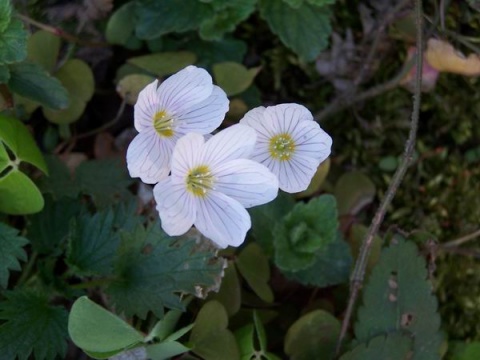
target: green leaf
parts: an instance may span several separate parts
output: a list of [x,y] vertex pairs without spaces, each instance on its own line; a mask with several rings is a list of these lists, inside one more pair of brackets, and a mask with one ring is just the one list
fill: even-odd
[[39,190],[30,178],[21,172],[16,170],[12,170],[5,176],[0,179],[0,212],[15,215],[31,214],[40,211],[44,205],[44,200]]
[[318,253],[324,251],[330,243],[334,242],[337,236],[338,221],[337,217],[336,202],[334,197],[330,195],[323,195],[313,199],[308,203],[297,203],[290,213],[285,216],[282,221],[276,225],[273,231],[275,238],[275,263],[282,271],[293,272],[306,269],[314,264]]
[[2,1],[0,4],[0,33],[6,30],[11,20],[12,10],[11,2],[7,0],[8,1]]
[[[352,250],[353,257],[357,259],[363,242],[368,230],[366,226],[359,224],[353,224],[350,229],[349,240]],[[370,249],[370,253],[366,269],[366,273],[369,274],[376,264],[380,256],[382,245],[382,240],[380,236],[376,235],[373,240]]]
[[149,75],[141,74],[131,74],[123,77],[118,83],[116,89],[117,92],[128,104],[133,105],[137,102],[138,94],[149,84],[155,80],[155,78]]
[[260,0],[260,11],[261,15],[267,22],[274,33],[278,35],[282,42],[296,53],[301,58],[306,61],[312,61],[327,47],[329,37],[331,32],[330,17],[330,11],[325,7],[317,7],[305,2],[299,8],[295,9],[282,1],[274,0]]
[[284,273],[288,278],[307,286],[315,286],[321,288],[334,285],[348,283],[351,267],[353,262],[350,247],[341,237],[340,233],[339,233],[335,242],[329,244],[324,252],[317,254],[314,264],[307,269],[291,273],[290,272]]
[[8,83],[9,88],[20,95],[41,103],[43,105],[55,109],[66,109],[69,104],[68,92],[57,79],[48,74],[40,65],[28,62],[23,62],[10,66],[11,77]]
[[166,360],[189,351],[189,348],[176,341],[171,341],[152,345],[146,347],[147,354],[149,359],[156,360]]
[[[0,173],[2,173],[8,166],[12,166],[10,158],[2,142],[0,140]],[[4,176],[7,174],[3,174],[0,178]]]
[[184,307],[177,294],[181,291],[194,294],[196,286],[213,284],[216,276],[222,271],[222,265],[215,262],[213,253],[205,253],[195,252],[193,248],[194,241],[181,238],[169,238],[160,228],[158,223],[146,230],[139,226],[134,233],[126,232],[122,233],[122,241],[115,258],[115,280],[105,289],[118,310],[124,312],[127,316],[136,315],[144,319],[149,311],[153,312],[159,317],[163,317],[163,306],[180,309]]
[[186,49],[195,53],[198,57],[196,64],[201,67],[210,68],[213,64],[223,62],[232,62],[241,63],[243,60],[247,50],[246,42],[232,38],[226,38],[220,41],[209,41],[195,40],[186,44]]
[[0,65],[0,84],[6,84],[10,78],[10,73],[9,68],[5,65]]
[[180,318],[183,312],[179,310],[170,310],[164,315],[162,319],[157,322],[157,323],[152,329],[148,335],[145,339],[146,343],[156,339],[163,341],[172,333]]
[[251,360],[255,353],[256,352],[254,344],[254,324],[249,324],[241,328],[236,330],[234,334],[235,335],[236,341],[239,347],[240,355],[240,360]]
[[21,21],[12,17],[5,30],[0,33],[0,64],[11,64],[22,61],[26,58],[27,54],[27,47],[26,49],[28,33],[25,30]]
[[57,306],[52,306],[48,304],[48,298],[30,291],[22,290],[17,290],[4,293],[7,300],[0,302],[0,319],[5,321],[0,327],[0,353],[3,359],[12,359],[27,360],[32,353],[36,360],[51,360],[57,357],[64,358],[67,348],[67,313],[63,307]]
[[53,254],[57,253],[63,249],[69,233],[70,225],[70,220],[75,218],[79,215],[82,208],[79,201],[72,199],[65,198],[55,201],[48,195],[45,199],[45,205],[42,211],[34,215],[28,217],[28,222],[27,233],[32,245],[33,249],[40,254]]
[[140,0],[136,2],[136,15],[137,19],[136,30],[136,35],[141,39],[153,39],[165,34],[173,32],[183,32],[197,28],[203,20],[213,15],[213,8],[208,4],[203,3],[197,0],[175,0],[167,1],[145,0]]
[[0,222],[0,287],[7,288],[9,277],[9,270],[13,270],[18,271],[22,269],[18,260],[27,261],[27,255],[23,248],[28,242],[28,240],[18,235],[18,230]]
[[195,53],[184,51],[178,52],[165,52],[141,56],[128,59],[127,62],[149,72],[150,73],[159,77],[163,77],[176,72],[191,64],[195,63],[196,59]]
[[37,63],[42,66],[44,70],[51,74],[54,70],[56,65],[61,43],[60,37],[43,30],[41,30],[36,32],[29,37],[27,46],[28,52],[28,60],[34,63]]
[[113,225],[114,217],[113,211],[109,209],[92,215],[85,213],[72,220],[68,246],[67,259],[67,263],[75,269],[76,273],[85,275],[96,274],[101,274],[106,275],[111,273],[116,251],[120,241],[119,235]]
[[211,300],[215,300],[221,303],[225,308],[230,318],[232,316],[239,311],[241,304],[241,287],[236,269],[232,262],[229,262],[224,274],[220,288],[219,292],[212,292],[208,299]]
[[336,318],[329,313],[323,310],[315,310],[303,316],[293,323],[287,332],[284,345],[284,350],[291,360],[332,359],[335,357],[335,349],[337,340],[340,333],[341,324]]
[[480,357],[480,342],[478,341],[468,343],[462,342],[449,342],[448,349],[452,356],[448,359],[455,360],[478,360]]
[[77,59],[71,59],[64,64],[55,75],[55,76],[62,84],[68,92],[68,96],[70,101],[69,106],[65,109],[59,110],[44,108],[43,112],[46,118],[52,122],[58,124],[69,124],[79,119],[83,113],[88,101],[90,100],[93,95],[95,86],[93,73],[89,66],[84,61]]
[[134,33],[135,27],[135,17],[131,15],[135,12],[135,2],[128,2],[119,7],[110,17],[107,24],[105,32],[105,36],[107,41],[112,44],[122,45],[125,46],[128,42]]
[[56,156],[48,155],[45,158],[49,171],[49,176],[44,176],[38,180],[38,185],[42,192],[52,194],[54,199],[59,199],[63,197],[76,198],[80,192],[80,188],[78,184],[72,180],[70,172],[66,165]]
[[330,166],[330,158],[328,158],[320,164],[307,189],[294,195],[298,199],[308,198],[312,196],[319,191],[325,180],[329,172]]
[[366,342],[379,335],[399,331],[410,335],[414,338],[413,355],[412,360],[438,359],[440,355],[439,349],[443,338],[439,332],[440,318],[437,312],[437,302],[433,294],[431,285],[427,279],[428,275],[425,260],[419,254],[415,244],[397,238],[394,243],[384,250],[377,265],[373,270],[363,291],[363,306],[359,308],[355,330],[355,334],[359,342]]
[[341,357],[340,360],[386,360],[384,359],[393,360],[404,360],[411,359],[411,353],[413,342],[409,336],[401,333],[391,333],[386,335],[382,335],[375,337],[367,344],[363,343],[357,346],[351,351]]
[[118,317],[90,300],[85,295],[75,301],[71,309],[68,321],[68,333],[75,344],[82,349],[90,353],[118,353],[127,348],[142,342],[144,338],[142,334]]
[[237,25],[242,21],[248,18],[255,10],[257,0],[231,0],[227,2],[222,0],[214,2],[214,4],[221,4],[220,9],[217,5],[213,16],[206,19],[201,23],[199,33],[202,38],[208,40],[221,40],[225,33],[234,31]]
[[266,302],[273,302],[274,296],[272,291],[268,283],[270,279],[270,265],[268,259],[258,244],[254,243],[250,243],[245,247],[237,258],[236,262],[236,266],[251,288],[260,298]]
[[240,354],[234,335],[227,329],[228,325],[228,317],[226,311],[220,303],[216,301],[209,301],[201,308],[195,321],[195,325],[190,336],[190,341],[193,345],[192,351],[206,360],[224,360],[227,353],[229,360],[240,360]]
[[256,310],[254,310],[253,314],[256,333],[259,345],[260,345],[260,349],[262,352],[266,352],[267,348],[266,337],[266,333],[259,315],[258,314]]
[[81,163],[74,174],[79,188],[86,194],[91,195],[97,206],[102,207],[116,202],[120,199],[124,199],[128,197],[130,193],[127,188],[133,181],[128,175],[126,169],[119,160],[104,159],[100,160],[93,160]]
[[217,84],[225,91],[228,96],[232,96],[240,93],[244,91],[252,84],[253,80],[260,70],[260,67],[249,69],[245,68],[243,65],[232,62],[223,62],[225,63],[214,64],[213,69],[214,77]]
[[364,207],[373,201],[376,191],[375,186],[371,180],[364,174],[358,171],[355,171],[346,173],[341,176],[335,185],[334,194],[337,200],[339,212],[340,215],[356,214]]

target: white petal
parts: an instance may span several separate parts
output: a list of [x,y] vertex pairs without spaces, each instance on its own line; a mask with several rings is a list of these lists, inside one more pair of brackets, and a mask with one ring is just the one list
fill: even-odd
[[146,129],[153,126],[153,118],[157,110],[159,103],[159,99],[157,95],[158,80],[155,81],[146,86],[138,95],[138,99],[134,107],[134,125],[137,131],[141,132]]
[[229,101],[224,91],[217,86],[214,86],[211,95],[203,101],[181,112],[177,113],[176,118],[179,122],[179,127],[177,130],[184,133],[193,132],[197,132],[203,134],[207,134],[218,128],[223,120],[229,108]]
[[320,163],[330,155],[331,151],[332,139],[324,130],[320,128],[319,124],[314,121],[304,121],[299,123],[292,135],[295,143],[295,154],[304,157],[311,157],[315,159]]
[[198,68],[191,65],[171,76],[162,83],[158,90],[159,101],[160,105],[159,109],[165,110],[171,115],[175,115],[181,113],[192,106],[203,101],[209,97],[213,90],[212,78],[205,69]]
[[271,201],[278,195],[278,179],[268,168],[254,161],[245,159],[236,159],[228,162],[217,167],[213,170],[216,178],[215,185],[215,191],[220,192],[236,200],[246,208],[263,204]]
[[206,197],[196,199],[197,211],[197,217],[194,225],[202,234],[209,238],[220,247],[224,248],[228,246],[238,246],[242,244],[245,239],[246,234],[251,226],[251,222],[249,214],[241,204],[235,200],[221,193],[214,191],[210,191]]
[[318,160],[308,157],[293,156],[290,160],[284,161],[279,161],[273,160],[276,166],[272,172],[277,174],[279,181],[279,187],[284,191],[290,193],[294,193],[306,190],[319,165]]
[[240,121],[239,123],[245,125],[249,126],[255,129],[257,133],[257,141],[268,141],[271,137],[275,135],[274,131],[274,127],[271,118],[265,118],[264,113],[266,109],[265,107],[261,106],[248,111]]
[[170,170],[170,162],[173,149],[173,142],[165,139],[160,138],[153,129],[145,131],[137,135],[129,145],[126,156],[127,160],[127,166],[131,177],[139,177],[144,182],[148,184],[154,184],[165,178],[168,174]]
[[265,118],[271,119],[276,134],[281,133],[286,133],[290,134],[294,131],[300,121],[301,122],[307,120],[313,120],[313,116],[308,109],[301,105],[291,103],[293,104],[282,104],[274,106],[268,107],[267,108],[264,113]]
[[236,124],[225,129],[216,134],[206,142],[200,160],[213,167],[226,161],[241,158],[248,158],[251,154],[253,152],[256,140],[256,134],[255,130],[247,126],[239,124]]
[[162,228],[168,235],[173,236],[182,235],[190,229],[195,221],[196,215],[196,208],[194,200],[191,195],[187,192],[184,184],[173,184],[170,177],[168,177],[157,184],[154,188],[154,196],[157,203],[157,209],[160,215]]
[[198,158],[201,151],[204,145],[204,136],[196,133],[189,133],[178,140],[175,146],[172,156],[172,176],[177,177],[183,178],[191,169],[199,164]]

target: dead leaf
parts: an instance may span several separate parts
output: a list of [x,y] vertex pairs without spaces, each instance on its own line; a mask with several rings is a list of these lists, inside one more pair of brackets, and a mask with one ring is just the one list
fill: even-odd
[[425,57],[431,67],[441,72],[447,72],[465,75],[468,76],[476,76],[480,75],[480,56],[476,54],[471,54],[467,57],[463,54],[455,49],[450,43],[432,38],[428,40],[428,42]]
[[[422,83],[421,88],[422,92],[427,92],[431,91],[435,87],[439,72],[428,63],[425,57],[423,58],[422,77]],[[416,66],[413,66],[403,79],[401,80],[400,84],[411,92],[414,93],[416,70]],[[416,51],[416,47],[409,47],[405,64],[409,63],[411,59],[415,56]]]

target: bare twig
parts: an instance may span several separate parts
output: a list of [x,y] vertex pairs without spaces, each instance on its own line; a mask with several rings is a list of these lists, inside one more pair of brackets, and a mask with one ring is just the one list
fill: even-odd
[[459,238],[439,245],[440,248],[451,248],[456,247],[475,239],[479,237],[480,237],[480,229],[479,229],[474,232],[466,235]]
[[422,0],[415,0],[415,13],[417,33],[416,42],[417,53],[415,57],[416,67],[414,98],[409,135],[405,145],[405,149],[401,162],[394,175],[387,191],[374,217],[362,244],[351,278],[350,296],[337,345],[337,354],[340,352],[341,346],[351,319],[356,301],[365,275],[365,271],[373,240],[378,231],[387,210],[410,164],[415,145],[420,109],[423,56],[423,37],[422,14]]

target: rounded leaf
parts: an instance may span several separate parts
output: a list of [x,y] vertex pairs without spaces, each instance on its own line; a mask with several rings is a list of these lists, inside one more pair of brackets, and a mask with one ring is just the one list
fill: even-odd
[[155,80],[155,78],[151,76],[142,74],[132,74],[124,77],[120,80],[116,88],[117,93],[125,100],[128,104],[133,105],[137,102],[138,96],[141,90],[142,90],[149,84]]
[[252,84],[255,77],[261,69],[259,67],[248,69],[241,64],[233,62],[224,62],[213,65],[213,72],[216,83],[225,91],[228,96],[236,95],[244,91]]
[[136,66],[144,70],[146,70],[150,73],[159,77],[163,77],[167,75],[175,73],[184,68],[195,63],[196,59],[195,53],[184,51],[179,52],[165,52],[141,56],[128,59],[128,63]]
[[0,213],[5,213],[13,215],[19,215],[30,214],[38,212],[44,207],[44,200],[40,191],[28,176],[17,170],[12,170],[5,176],[0,179]]

